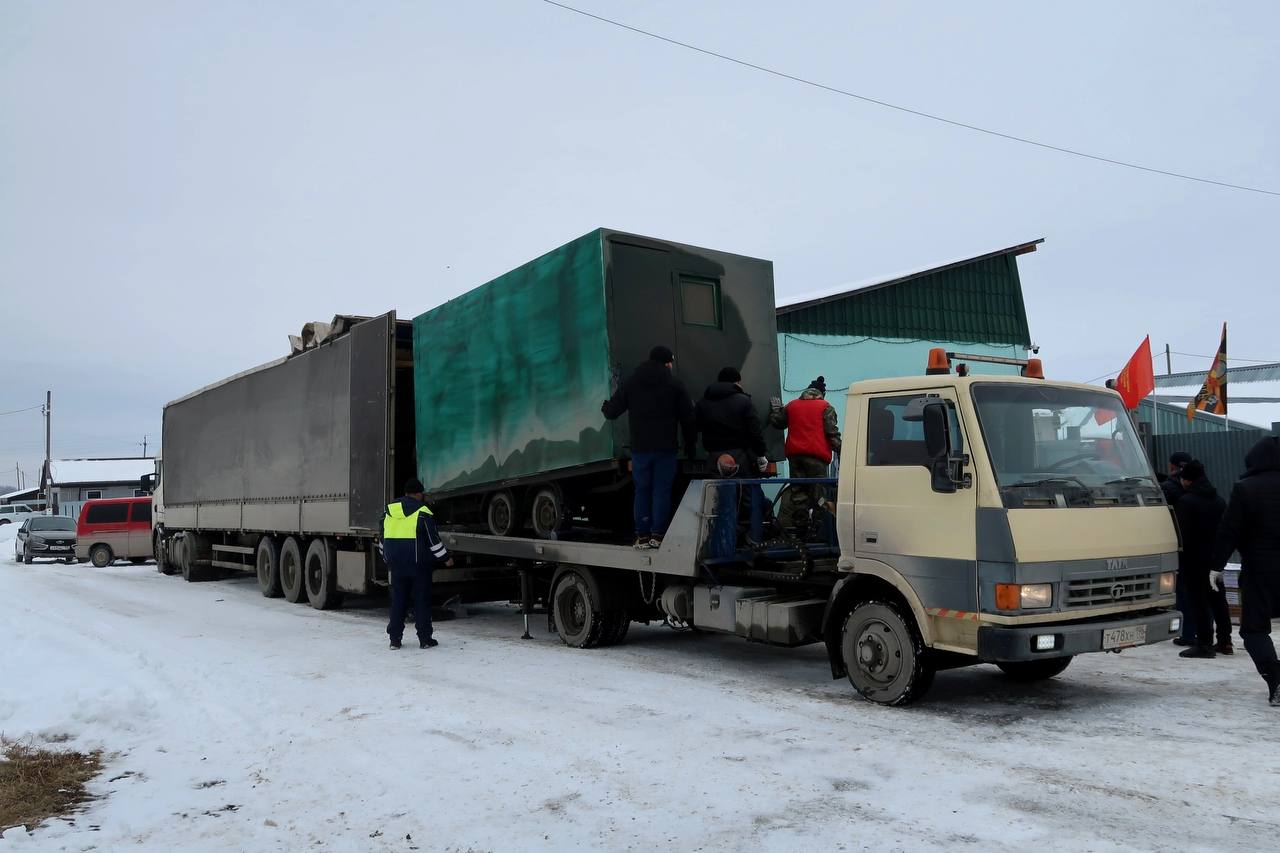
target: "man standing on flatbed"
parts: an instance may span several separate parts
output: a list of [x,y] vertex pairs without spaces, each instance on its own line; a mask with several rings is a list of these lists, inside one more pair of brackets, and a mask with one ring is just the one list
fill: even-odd
[[[771,399],[769,422],[774,428],[787,430],[785,452],[790,468],[790,476],[796,478],[826,478],[834,454],[841,451],[841,437],[836,409],[825,400],[826,386],[824,376],[817,376],[801,394],[800,398],[783,407],[779,398]],[[783,497],[782,522],[801,528],[807,528],[810,513],[821,505],[825,492],[819,484],[791,485]]]
[[384,558],[388,566],[391,584],[390,620],[387,629],[392,650],[400,650],[410,596],[413,601],[416,629],[422,649],[438,646],[438,642],[432,638],[431,605],[432,572],[438,565],[453,566],[453,562],[436,529],[431,512],[424,504],[424,485],[416,478],[411,478],[404,486],[405,496],[387,506],[384,517],[382,542]]

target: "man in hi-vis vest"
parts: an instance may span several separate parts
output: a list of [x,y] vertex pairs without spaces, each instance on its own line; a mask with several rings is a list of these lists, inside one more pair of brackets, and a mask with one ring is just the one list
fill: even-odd
[[431,512],[424,504],[424,485],[416,478],[411,478],[404,486],[405,496],[388,505],[384,516],[382,542],[384,558],[388,566],[391,584],[390,620],[387,629],[392,650],[400,649],[411,594],[414,606],[416,628],[422,649],[434,647],[439,643],[432,638],[431,605],[432,572],[438,565],[453,566],[453,561],[446,549],[435,526]]
[[[841,450],[841,437],[835,408],[825,400],[826,386],[824,376],[819,376],[801,393],[800,398],[791,402],[784,408],[777,398],[771,399],[770,424],[779,429],[787,429],[785,452],[789,466],[789,476],[795,478],[826,478],[833,455]],[[779,520],[802,528],[807,527],[812,510],[818,507],[824,496],[822,485],[792,485],[784,493]]]

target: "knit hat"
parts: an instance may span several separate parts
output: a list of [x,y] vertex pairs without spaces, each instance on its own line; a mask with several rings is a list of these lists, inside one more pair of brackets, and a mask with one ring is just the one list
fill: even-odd
[[808,388],[815,389],[825,395],[826,391],[826,387],[825,378],[820,375],[810,383],[809,382]]
[[717,381],[735,383],[740,382],[742,378],[741,374],[735,367],[727,366],[720,370],[717,377]]
[[674,360],[674,355],[671,349],[665,346],[657,345],[650,350],[649,356],[649,360],[662,364],[672,363]]
[[1171,454],[1169,458],[1169,464],[1179,466],[1183,466],[1195,460],[1190,453],[1183,451],[1179,451]]
[[1178,475],[1180,479],[1186,480],[1192,482],[1199,480],[1207,476],[1203,463],[1197,460],[1192,460],[1184,464]]
[[421,481],[415,477],[411,477],[404,483],[404,495],[423,493],[424,491],[424,487]]

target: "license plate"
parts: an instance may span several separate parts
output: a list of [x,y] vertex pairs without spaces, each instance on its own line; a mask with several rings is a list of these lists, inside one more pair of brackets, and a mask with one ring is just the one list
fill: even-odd
[[1137,625],[1103,630],[1102,635],[1102,649],[1106,650],[1133,646],[1146,643],[1147,625]]

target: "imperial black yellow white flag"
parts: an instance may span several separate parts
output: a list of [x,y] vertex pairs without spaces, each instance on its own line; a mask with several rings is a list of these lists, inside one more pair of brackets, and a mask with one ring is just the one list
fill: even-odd
[[1200,391],[1187,406],[1188,421],[1192,420],[1197,410],[1225,416],[1227,412],[1227,336],[1226,323],[1224,323],[1220,345],[1211,368]]

